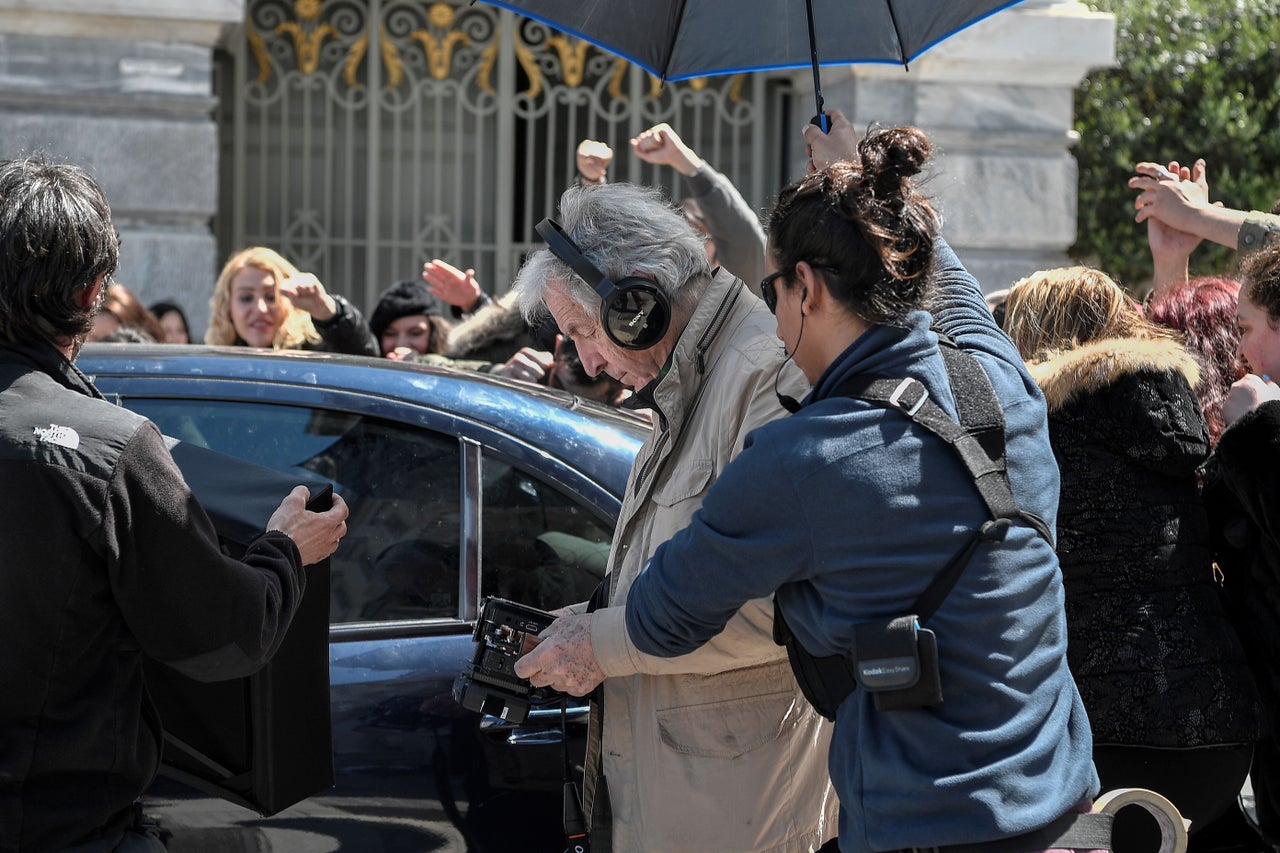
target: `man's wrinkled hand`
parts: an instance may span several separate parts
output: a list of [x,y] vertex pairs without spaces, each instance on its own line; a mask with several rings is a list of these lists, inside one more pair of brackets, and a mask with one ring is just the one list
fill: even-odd
[[547,687],[576,696],[583,696],[589,693],[604,680],[605,676],[598,665],[591,644],[591,614],[578,614],[559,617],[540,634],[540,642],[535,648],[516,662],[514,669],[517,676],[528,679],[534,687]]

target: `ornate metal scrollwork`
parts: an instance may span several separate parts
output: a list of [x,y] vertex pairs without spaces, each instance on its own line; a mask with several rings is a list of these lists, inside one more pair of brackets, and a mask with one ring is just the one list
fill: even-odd
[[428,14],[428,19],[431,29],[416,29],[409,34],[410,38],[420,43],[427,58],[429,72],[434,79],[439,80],[447,79],[451,73],[453,55],[456,48],[470,44],[470,39],[464,32],[453,28],[456,16],[456,9],[447,3],[438,2],[431,5]]
[[319,66],[321,46],[326,38],[338,36],[337,30],[328,23],[316,23],[322,11],[323,0],[295,0],[294,10],[298,20],[281,22],[274,30],[277,35],[291,35],[294,45],[299,69],[305,74],[315,73]]

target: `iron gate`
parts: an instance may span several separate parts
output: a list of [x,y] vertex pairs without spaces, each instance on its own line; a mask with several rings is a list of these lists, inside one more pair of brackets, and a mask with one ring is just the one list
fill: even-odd
[[643,71],[584,42],[492,6],[402,0],[249,0],[245,23],[232,37],[218,69],[222,204],[215,228],[223,258],[245,245],[269,245],[368,309],[391,282],[419,275],[422,262],[435,256],[475,270],[487,291],[505,291],[531,241],[533,223],[554,211],[559,194],[575,175],[574,150],[582,137],[606,141],[616,151],[609,178],[664,185],[677,198],[679,177],[670,168],[647,165],[631,154],[628,140],[649,126],[666,120],[702,157],[731,178],[750,202],[761,208],[780,184],[779,117],[784,114],[785,84],[758,74],[663,84]]

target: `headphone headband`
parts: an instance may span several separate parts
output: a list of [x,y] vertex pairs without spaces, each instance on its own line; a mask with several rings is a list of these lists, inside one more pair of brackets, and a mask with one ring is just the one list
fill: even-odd
[[626,277],[616,284],[587,259],[558,223],[546,217],[534,227],[536,232],[544,239],[552,253],[567,265],[594,290],[601,299],[600,322],[606,334],[615,344],[628,349],[646,349],[658,343],[667,332],[671,319],[671,311],[667,298],[653,281],[637,276]]
[[545,218],[535,226],[536,232],[542,237],[553,253],[564,262],[603,299],[607,299],[617,286],[609,278],[585,257],[580,249],[564,231],[560,224],[549,218]]

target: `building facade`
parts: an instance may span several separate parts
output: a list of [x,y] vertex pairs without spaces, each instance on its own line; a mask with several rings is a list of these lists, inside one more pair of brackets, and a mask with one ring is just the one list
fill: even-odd
[[[418,274],[422,261],[436,256],[475,270],[484,288],[504,291],[534,239],[532,229],[574,177],[573,150],[583,137],[605,141],[616,150],[609,178],[665,185],[675,199],[682,191],[677,174],[631,157],[628,140],[656,122],[668,122],[763,213],[778,188],[801,173],[804,160],[799,131],[813,110],[812,78],[807,69],[663,84],[609,53],[487,4],[414,0],[98,0],[0,0],[0,157],[39,152],[88,167],[105,188],[123,238],[120,280],[146,302],[169,298],[186,306],[197,338],[207,323],[209,292],[222,260],[243,245],[268,244],[366,308],[389,283]],[[824,67],[825,102],[848,113],[856,125],[910,123],[924,127],[941,149],[930,191],[939,199],[954,246],[989,290],[1033,270],[1062,263],[1074,238],[1076,188],[1072,107],[1074,87],[1088,70],[1114,61],[1114,21],[1079,4],[1026,0],[944,42],[904,69],[885,66]]]

